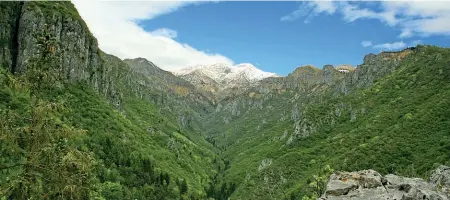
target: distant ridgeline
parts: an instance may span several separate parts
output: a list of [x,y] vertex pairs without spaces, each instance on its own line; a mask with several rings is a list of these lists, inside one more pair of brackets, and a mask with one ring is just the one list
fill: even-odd
[[266,78],[249,86],[236,87],[217,94],[217,87],[204,86],[209,82],[215,82],[205,77],[197,81],[194,76],[178,77],[141,58],[123,60],[102,52],[86,25],[70,2],[0,2],[0,175],[0,196],[9,199],[244,199],[305,199],[322,197],[329,176],[334,170],[343,171],[375,170],[381,174],[391,173],[409,177],[427,177],[430,171],[443,164],[450,165],[450,67],[450,49],[421,45],[400,51],[365,55],[363,63],[355,68],[347,65],[337,66],[326,65],[321,69],[311,66],[299,67],[287,76]]

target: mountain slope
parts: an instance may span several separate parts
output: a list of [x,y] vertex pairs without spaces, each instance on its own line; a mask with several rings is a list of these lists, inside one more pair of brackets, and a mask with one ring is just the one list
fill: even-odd
[[299,68],[287,77],[268,79],[265,83],[241,96],[221,102],[212,119],[215,128],[210,131],[210,139],[222,151],[221,156],[230,162],[230,168],[223,173],[223,180],[235,182],[238,186],[232,197],[246,199],[262,199],[300,197],[310,192],[306,186],[307,180],[324,166],[328,164],[334,169],[348,171],[363,169],[374,169],[382,173],[395,173],[410,176],[423,176],[437,164],[449,164],[448,144],[450,118],[448,110],[450,101],[444,97],[449,95],[450,57],[450,49],[427,46],[420,47],[393,53],[389,52],[366,56],[364,64],[358,66],[355,72],[341,73],[329,66],[322,70],[308,66]]
[[[199,132],[201,115],[193,110],[207,110],[212,108],[208,98],[195,92],[194,87],[185,81],[155,67],[152,71],[142,71],[130,61],[123,61],[98,49],[96,41],[70,2],[6,2],[0,4],[2,13],[1,26],[2,56],[0,112],[4,123],[0,124],[2,158],[0,162],[0,196],[8,198],[62,198],[151,199],[167,199],[182,198],[201,199],[205,194],[204,190],[216,172],[214,168],[215,153]],[[15,137],[26,134],[25,140]],[[47,110],[56,106],[61,110]],[[31,131],[39,134],[27,134]],[[149,75],[158,72],[157,76]]]

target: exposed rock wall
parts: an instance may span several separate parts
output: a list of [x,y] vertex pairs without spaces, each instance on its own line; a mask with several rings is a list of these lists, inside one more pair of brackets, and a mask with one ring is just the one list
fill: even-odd
[[0,60],[3,60],[2,67],[14,73],[19,74],[26,72],[30,61],[39,56],[38,41],[39,34],[47,28],[56,41],[56,46],[53,47],[55,52],[59,54],[59,75],[65,80],[70,82],[79,81],[86,81],[96,90],[101,93],[106,94],[108,86],[108,82],[105,78],[107,70],[102,57],[102,52],[99,50],[97,40],[92,36],[83,20],[82,21],[72,3],[68,2],[56,2],[51,4],[44,2],[6,2],[1,5],[2,16],[0,20],[0,38],[2,47],[1,50]]

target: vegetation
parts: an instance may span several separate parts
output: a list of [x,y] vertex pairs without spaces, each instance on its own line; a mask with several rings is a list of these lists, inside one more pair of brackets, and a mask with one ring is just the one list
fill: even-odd
[[326,189],[326,185],[328,181],[328,177],[332,174],[334,170],[329,167],[331,166],[327,165],[326,165],[319,173],[312,176],[310,181],[308,178],[307,182],[310,192],[313,195],[309,196],[305,196],[301,199],[303,200],[310,199],[316,199],[320,197],[324,193]]
[[[224,180],[236,182],[238,186],[232,197],[239,197],[244,199],[259,198],[271,198],[271,191],[264,187],[267,171],[276,171],[279,178],[277,184],[281,186],[276,193],[277,198],[312,196],[314,192],[309,189],[308,184],[312,174],[318,174],[321,166],[328,165],[339,171],[353,171],[365,169],[373,169],[384,174],[392,173],[406,176],[425,177],[428,172],[440,164],[449,164],[450,141],[448,137],[450,125],[450,118],[448,110],[450,102],[446,96],[450,95],[448,65],[450,61],[450,50],[431,46],[419,46],[399,63],[395,70],[378,78],[367,87],[357,88],[356,84],[347,86],[348,94],[337,93],[341,86],[311,85],[287,88],[285,93],[272,92],[272,97],[263,102],[263,109],[241,110],[242,115],[233,118],[229,124],[220,121],[225,117],[233,117],[224,112],[215,114],[214,123],[215,128],[211,129],[209,138],[222,152],[221,157],[230,160],[231,166],[225,173]],[[257,170],[263,160],[269,158],[274,161],[265,170]],[[380,68],[388,68],[390,59],[381,58],[377,64]],[[245,96],[234,99],[234,101],[251,101],[256,102],[260,101]],[[367,63],[360,66],[358,70],[365,70],[375,66]],[[298,121],[292,119],[297,107],[299,111]],[[297,123],[299,134],[295,135]]]
[[[98,86],[86,80],[70,81],[60,73],[60,60],[66,55],[63,49],[58,49],[60,41],[46,28],[34,36],[38,42],[38,50],[34,59],[28,61],[26,74],[11,74],[11,63],[3,56],[0,71],[0,197],[8,199],[224,199],[311,199],[323,194],[327,178],[334,170],[347,171],[371,169],[384,173],[423,177],[439,164],[450,165],[450,83],[450,49],[428,46],[420,46],[403,51],[381,53],[366,61],[354,71],[342,74],[329,68],[325,71],[308,66],[297,69],[287,77],[270,79],[256,87],[214,103],[185,82],[166,72],[146,70],[146,65],[132,68],[133,60],[124,62],[113,56],[97,52],[105,72],[102,80],[106,91],[100,91]],[[56,8],[62,16],[79,21],[88,40],[94,40],[71,3],[30,2],[30,10],[40,10],[49,19]],[[9,11],[17,9],[18,4],[1,4],[0,10]],[[1,37],[0,44],[6,49],[12,43],[8,37]],[[12,19],[0,20],[1,24],[14,23]],[[215,111],[213,105],[223,106]]]
[[214,154],[209,148],[206,141],[191,129],[185,129],[181,132],[175,117],[170,113],[160,113],[160,108],[132,95],[128,96],[123,99],[125,105],[119,113],[107,100],[96,92],[86,83],[68,83],[59,74],[57,62],[62,54],[60,50],[55,48],[57,42],[47,29],[40,35],[36,35],[41,54],[31,61],[26,75],[13,75],[2,68],[0,72],[0,110],[1,114],[0,131],[1,152],[0,167],[0,196],[15,199],[33,198],[38,199],[166,199],[202,199],[206,194],[202,189],[209,184],[209,179],[215,172],[207,163],[211,162]]
[[[42,39],[40,44],[41,59],[34,61],[26,75],[18,79],[13,78],[2,70],[3,83],[6,87],[2,89],[2,99],[4,104],[1,109],[2,115],[0,130],[2,147],[0,152],[6,157],[2,158],[1,171],[8,176],[2,186],[1,194],[17,199],[36,198],[56,198],[77,199],[86,198],[92,188],[90,183],[93,177],[92,172],[96,164],[92,153],[78,150],[67,144],[70,140],[86,131],[69,126],[61,122],[62,115],[66,110],[62,103],[56,99],[51,99],[44,98],[46,92],[52,91],[52,84],[59,83],[52,74],[54,70],[54,58],[57,58],[51,49],[55,41],[48,35],[48,31],[44,31],[44,35],[37,36]],[[15,95],[16,91],[21,99],[12,105]]]

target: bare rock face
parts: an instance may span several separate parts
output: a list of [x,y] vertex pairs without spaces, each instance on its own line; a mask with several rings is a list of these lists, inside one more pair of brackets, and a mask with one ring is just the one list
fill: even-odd
[[450,194],[450,167],[442,165],[437,168],[437,169],[433,171],[430,177],[430,182],[434,184],[448,195]]
[[438,184],[444,187],[450,187],[450,167],[442,165],[435,170],[433,172],[430,177],[430,182],[437,185]]
[[437,187],[436,183],[444,185],[450,176],[449,177],[450,168],[445,166],[441,166],[432,173],[431,182],[426,182],[425,180],[418,178],[410,178],[402,177],[391,174],[384,176],[373,170],[366,170],[355,172],[337,172],[331,175],[324,194],[319,200],[336,200],[341,199],[364,200],[424,200],[445,200],[449,199],[449,194],[444,187]]
[[109,66],[106,66],[102,57],[103,54],[98,47],[97,41],[92,35],[84,22],[76,12],[75,8],[71,2],[60,2],[52,4],[52,9],[43,2],[20,2],[9,2],[0,9],[1,13],[5,13],[0,21],[0,59],[5,61],[0,64],[0,66],[13,73],[21,74],[26,72],[32,60],[40,58],[38,40],[47,29],[56,42],[52,47],[54,54],[58,61],[55,63],[60,66],[57,70],[61,79],[68,82],[86,82],[101,94],[114,93],[113,89],[106,77],[110,70]]

